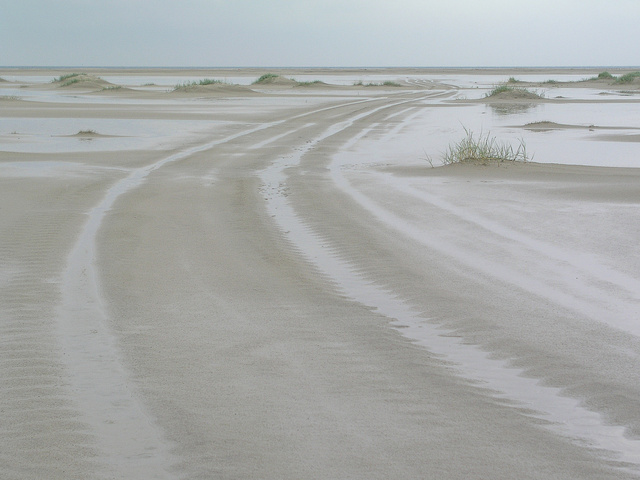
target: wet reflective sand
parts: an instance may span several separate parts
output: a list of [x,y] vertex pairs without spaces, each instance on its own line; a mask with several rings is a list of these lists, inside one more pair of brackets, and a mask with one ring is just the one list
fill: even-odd
[[[640,229],[640,166],[637,86],[582,82],[599,71],[290,70],[280,76],[325,84],[251,84],[262,72],[251,70],[90,71],[108,82],[62,86],[50,82],[67,71],[0,70],[0,131],[0,285],[1,371],[0,469],[7,478],[470,478],[605,479],[636,478],[640,473],[640,295],[640,261],[636,253]],[[440,166],[442,151],[464,135],[464,128],[509,142],[525,141],[534,163]],[[512,77],[545,94],[538,100],[484,98],[493,86]],[[246,89],[209,86],[174,92],[174,84],[203,78],[232,79]],[[354,86],[389,81],[400,86]]]

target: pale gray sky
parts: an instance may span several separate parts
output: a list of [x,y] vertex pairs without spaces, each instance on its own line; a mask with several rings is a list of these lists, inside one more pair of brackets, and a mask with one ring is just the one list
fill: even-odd
[[8,66],[396,66],[640,66],[640,0],[243,0],[0,0],[0,65]]

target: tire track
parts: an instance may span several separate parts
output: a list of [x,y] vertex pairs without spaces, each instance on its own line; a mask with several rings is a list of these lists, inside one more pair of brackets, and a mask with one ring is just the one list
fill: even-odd
[[[377,285],[370,279],[362,275],[356,266],[340,257],[339,246],[330,244],[320,232],[311,227],[297,214],[286,192],[287,170],[297,168],[305,155],[331,137],[349,130],[356,122],[383,110],[406,103],[399,102],[386,105],[355,115],[325,130],[294,155],[288,158],[281,158],[261,172],[268,212],[297,251],[320,272],[331,280],[344,295],[388,317],[392,324],[399,327],[402,334],[436,354],[456,364],[460,376],[481,384],[487,394],[513,407],[525,407],[534,411],[530,415],[549,423],[547,427],[553,432],[571,439],[579,445],[599,450],[602,456],[618,460],[620,468],[636,475],[640,474],[640,441],[625,437],[625,427],[607,424],[601,415],[582,406],[579,400],[561,395],[561,389],[541,385],[537,379],[522,376],[523,370],[511,367],[507,360],[496,360],[476,346],[463,343],[448,332],[427,322],[423,315],[403,301],[399,293]],[[394,229],[420,243],[424,243],[423,232],[404,222],[354,188],[341,173],[340,166],[334,159],[329,166],[331,178],[339,189],[346,193],[372,216]],[[376,126],[368,123],[340,147],[347,150]],[[563,303],[568,303],[555,292],[540,286],[541,292]],[[463,255],[463,259],[486,270],[488,266],[478,264],[476,259]],[[513,233],[485,223],[484,226],[513,237]],[[462,253],[457,250],[444,250],[454,257]]]
[[[324,112],[355,109],[357,119],[387,107],[388,100],[383,97],[340,103],[249,128],[235,134],[176,152],[152,164],[134,170],[126,177],[113,184],[106,192],[102,200],[87,212],[87,220],[68,256],[61,282],[61,302],[57,310],[57,326],[63,352],[63,363],[69,375],[70,386],[83,422],[91,427],[91,434],[95,437],[98,461],[107,476],[115,478],[147,478],[162,479],[175,478],[173,466],[178,462],[171,455],[173,446],[166,439],[163,431],[150,415],[131,381],[131,376],[123,363],[116,336],[110,331],[108,309],[102,297],[98,272],[95,267],[97,234],[105,217],[119,198],[141,186],[150,174],[165,166],[188,158],[194,155],[271,128],[297,122]],[[295,131],[309,127],[312,123],[305,123],[282,134],[274,135],[254,145],[263,146]],[[401,104],[413,100],[405,100],[394,104]]]

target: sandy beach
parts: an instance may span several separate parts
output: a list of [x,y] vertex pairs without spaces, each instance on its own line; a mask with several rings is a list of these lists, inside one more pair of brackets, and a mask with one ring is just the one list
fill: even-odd
[[[640,474],[640,79],[623,84],[598,77],[598,69],[85,69],[73,78],[74,70],[0,69],[0,255],[0,474],[3,479],[494,479],[631,479]],[[525,141],[532,162],[441,165],[442,151],[465,134],[464,128],[509,142]],[[486,97],[493,87],[512,78],[517,87],[540,93],[539,97]],[[258,84],[253,81],[269,72],[278,75]]]

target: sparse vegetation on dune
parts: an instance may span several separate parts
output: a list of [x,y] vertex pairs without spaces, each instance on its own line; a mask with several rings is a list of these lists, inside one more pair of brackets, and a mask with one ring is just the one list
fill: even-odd
[[0,96],[0,101],[16,101],[21,99],[20,97],[13,95],[3,95],[5,96]]
[[273,82],[275,80],[281,76],[272,73],[268,73],[261,76],[256,80],[252,83],[255,84],[261,84]]
[[381,87],[385,86],[390,87],[402,87],[399,83],[392,81],[387,80],[389,81],[379,82],[378,83],[374,82],[366,83],[366,84],[362,81],[355,82],[353,86],[375,87]]
[[223,84],[224,82],[220,80],[206,78],[198,81],[186,82],[177,84],[174,88],[174,91],[179,90],[185,90],[193,87],[211,85],[219,84]]
[[87,75],[83,73],[71,73],[69,74],[65,74],[53,79],[51,83],[61,83],[77,77]]
[[68,80],[61,84],[61,87],[64,87],[72,85],[80,82],[81,80],[82,79],[75,77],[77,78],[72,78]]
[[[298,85],[299,86],[306,86],[319,85],[325,83],[319,80],[315,80],[313,81],[302,81],[304,82],[296,81]],[[295,81],[296,80],[292,79],[293,80]]]
[[526,162],[530,160],[526,149],[525,140],[519,139],[519,145],[515,148],[509,143],[500,142],[488,133],[486,135],[481,132],[477,139],[471,130],[464,128],[466,135],[462,140],[450,145],[443,156],[443,164],[447,165],[456,164],[470,164],[487,165],[491,163],[497,163],[521,161]]
[[617,78],[616,77],[615,83],[618,84],[632,83],[635,79],[640,78],[640,71],[638,71],[634,72],[628,73]]
[[485,94],[485,98],[488,98],[500,96],[510,96],[514,98],[539,99],[544,98],[541,94],[532,91],[525,88],[517,87],[513,87],[505,84],[494,87],[489,93]]
[[616,84],[621,84],[632,83],[635,79],[640,78],[640,71],[631,72],[617,77],[613,75],[607,71],[603,71],[595,77],[589,78],[584,81],[588,81],[605,80],[612,81]]

